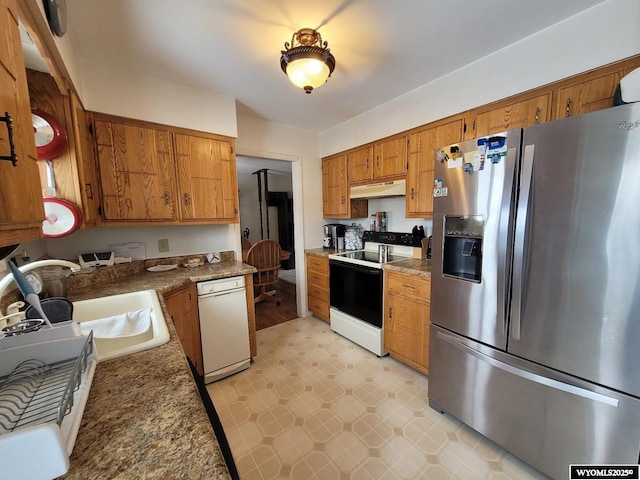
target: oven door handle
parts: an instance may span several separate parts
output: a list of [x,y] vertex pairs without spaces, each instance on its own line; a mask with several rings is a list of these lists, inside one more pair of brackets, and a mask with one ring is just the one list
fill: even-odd
[[363,273],[377,275],[381,273],[381,269],[376,269],[378,268],[372,267],[362,266],[354,263],[337,260],[329,260],[330,266],[335,265],[343,268],[347,268],[358,271]]

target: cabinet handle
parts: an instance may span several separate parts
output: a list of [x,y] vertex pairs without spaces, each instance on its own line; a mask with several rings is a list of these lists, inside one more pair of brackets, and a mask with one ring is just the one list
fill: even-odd
[[388,318],[391,319],[392,317],[392,307],[389,307],[388,314]]
[[414,189],[413,187],[411,188],[410,197],[412,199],[414,199]]
[[539,124],[540,122],[540,116],[541,110],[538,106],[538,108],[536,108],[535,123],[535,124]]
[[90,183],[86,183],[85,185],[87,189],[87,199],[93,199],[93,195],[92,184]]
[[568,98],[566,102],[565,117],[569,117],[571,114],[571,104],[572,102],[570,98]]
[[367,157],[366,162],[366,169],[369,169],[369,160]]
[[184,199],[185,205],[189,205],[191,200],[191,199],[188,193],[185,193],[184,195]]
[[343,196],[341,196],[341,204],[344,205],[345,201],[345,197]]
[[6,155],[0,156],[0,160],[6,160],[11,161],[13,166],[17,166],[18,161],[18,157],[15,148],[13,137],[13,125],[11,116],[9,112],[5,112],[5,117],[0,117],[0,121],[5,122],[7,126],[9,146],[10,148],[10,155]]
[[378,168],[380,163],[379,160],[379,155],[377,155],[376,158],[376,165]]
[[163,196],[165,203],[165,205],[169,205],[170,203],[171,196],[170,196],[169,192],[165,191]]

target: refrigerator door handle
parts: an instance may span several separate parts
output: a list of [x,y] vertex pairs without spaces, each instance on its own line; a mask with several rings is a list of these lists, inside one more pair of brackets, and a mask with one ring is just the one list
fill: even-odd
[[524,147],[520,188],[516,218],[514,259],[513,282],[513,297],[511,311],[511,336],[518,341],[521,335],[521,320],[524,303],[524,294],[527,274],[528,260],[528,250],[530,230],[530,204],[532,203],[534,155],[535,145],[531,144]]
[[436,334],[443,340],[466,353],[492,366],[529,381],[544,385],[548,387],[585,398],[589,400],[599,402],[617,408],[619,404],[619,400],[615,398],[550,378],[515,367],[483,353],[464,343],[462,341],[450,334],[439,331]]
[[[499,223],[498,260],[497,267],[498,271],[497,282],[497,323],[496,328],[497,332],[503,335],[507,333],[508,306],[509,288],[510,287],[509,278],[510,272],[507,260],[510,255],[510,250],[507,246],[511,240],[509,232],[512,227],[512,218],[508,215],[501,215]],[[515,169],[506,169],[504,181],[505,187],[509,186],[511,188],[504,188],[503,196],[501,200],[501,211],[504,212],[510,211],[512,207],[512,190],[514,183]],[[511,165],[516,165],[516,157],[519,153],[518,148],[509,148],[507,151],[506,164]]]

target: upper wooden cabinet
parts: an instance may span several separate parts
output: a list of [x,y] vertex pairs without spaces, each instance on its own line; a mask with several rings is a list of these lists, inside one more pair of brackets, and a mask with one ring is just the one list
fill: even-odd
[[549,121],[551,117],[552,92],[549,90],[534,96],[518,97],[495,103],[485,107],[478,108],[471,112],[473,120],[471,126],[464,138],[469,139],[490,135],[516,128],[521,128]]
[[375,158],[374,167],[374,180],[389,180],[396,178],[404,177],[406,172],[407,156],[407,136],[403,134],[374,144],[374,154]]
[[103,224],[177,224],[186,222],[196,224],[237,223],[239,217],[236,164],[233,139],[226,137],[102,114],[92,113],[99,170],[103,210]]
[[348,175],[349,183],[350,185],[366,183],[370,181],[373,177],[373,145],[368,145],[349,151],[347,154]]
[[413,131],[409,134],[408,151],[408,165],[406,177],[406,217],[430,218],[433,214],[434,155],[434,150],[439,147],[461,141],[464,135],[465,121],[464,116],[456,116],[434,123],[423,129]]
[[233,140],[228,138],[211,135],[204,136],[174,134],[178,187],[178,200],[180,217],[181,221],[218,220],[225,223],[233,223],[238,222],[238,195],[236,167]]
[[323,209],[323,214],[325,218],[340,218],[349,216],[349,188],[347,180],[347,157],[345,153],[324,158],[322,162]]
[[351,200],[349,196],[349,189],[347,169],[347,155],[343,153],[323,158],[322,163],[323,210],[323,217],[332,219],[347,218],[364,218],[368,216],[368,202],[364,199]]
[[615,93],[620,81],[625,75],[639,66],[640,62],[639,58],[634,58],[568,79],[558,86],[554,112],[555,119],[586,113],[614,106]]
[[589,112],[599,110],[613,106],[614,94],[620,79],[618,72],[604,75],[572,85],[560,88],[558,92],[555,115],[556,119]]
[[176,220],[173,149],[170,130],[133,123],[128,123],[123,119],[116,120],[94,114],[95,139],[100,177],[104,222],[117,221],[153,222],[158,221],[169,222]]
[[[11,245],[41,237],[44,212],[30,109],[30,104],[19,30],[17,4],[15,0],[0,0],[0,115],[4,121],[0,121],[0,161],[0,246]],[[15,163],[4,158],[12,156],[12,149],[15,154]],[[7,113],[12,120],[8,122]]]
[[[83,216],[82,228],[95,227],[99,219],[99,203],[97,171],[94,158],[93,142],[86,113],[77,97],[74,93],[62,93],[52,76],[46,73],[31,70],[27,70],[27,75],[31,107],[40,109],[56,118],[65,128],[68,138],[68,148],[52,161],[57,196],[75,204],[81,208]],[[47,176],[45,162],[39,161],[41,187],[44,197],[48,194]]]
[[351,150],[347,154],[348,173],[349,185],[354,185],[365,184],[380,181],[404,178],[406,172],[407,156],[407,135],[401,135]]

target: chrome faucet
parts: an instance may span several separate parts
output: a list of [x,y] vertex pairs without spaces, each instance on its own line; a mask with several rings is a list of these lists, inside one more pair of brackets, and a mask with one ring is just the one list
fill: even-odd
[[[69,267],[73,273],[81,269],[80,265],[69,261],[56,259],[45,259],[47,260],[42,260],[31,262],[19,267],[19,270],[24,273],[40,267],[53,266]],[[2,298],[7,288],[14,279],[13,274],[9,273],[0,281],[0,301]],[[0,308],[0,315],[4,314],[3,313]]]

